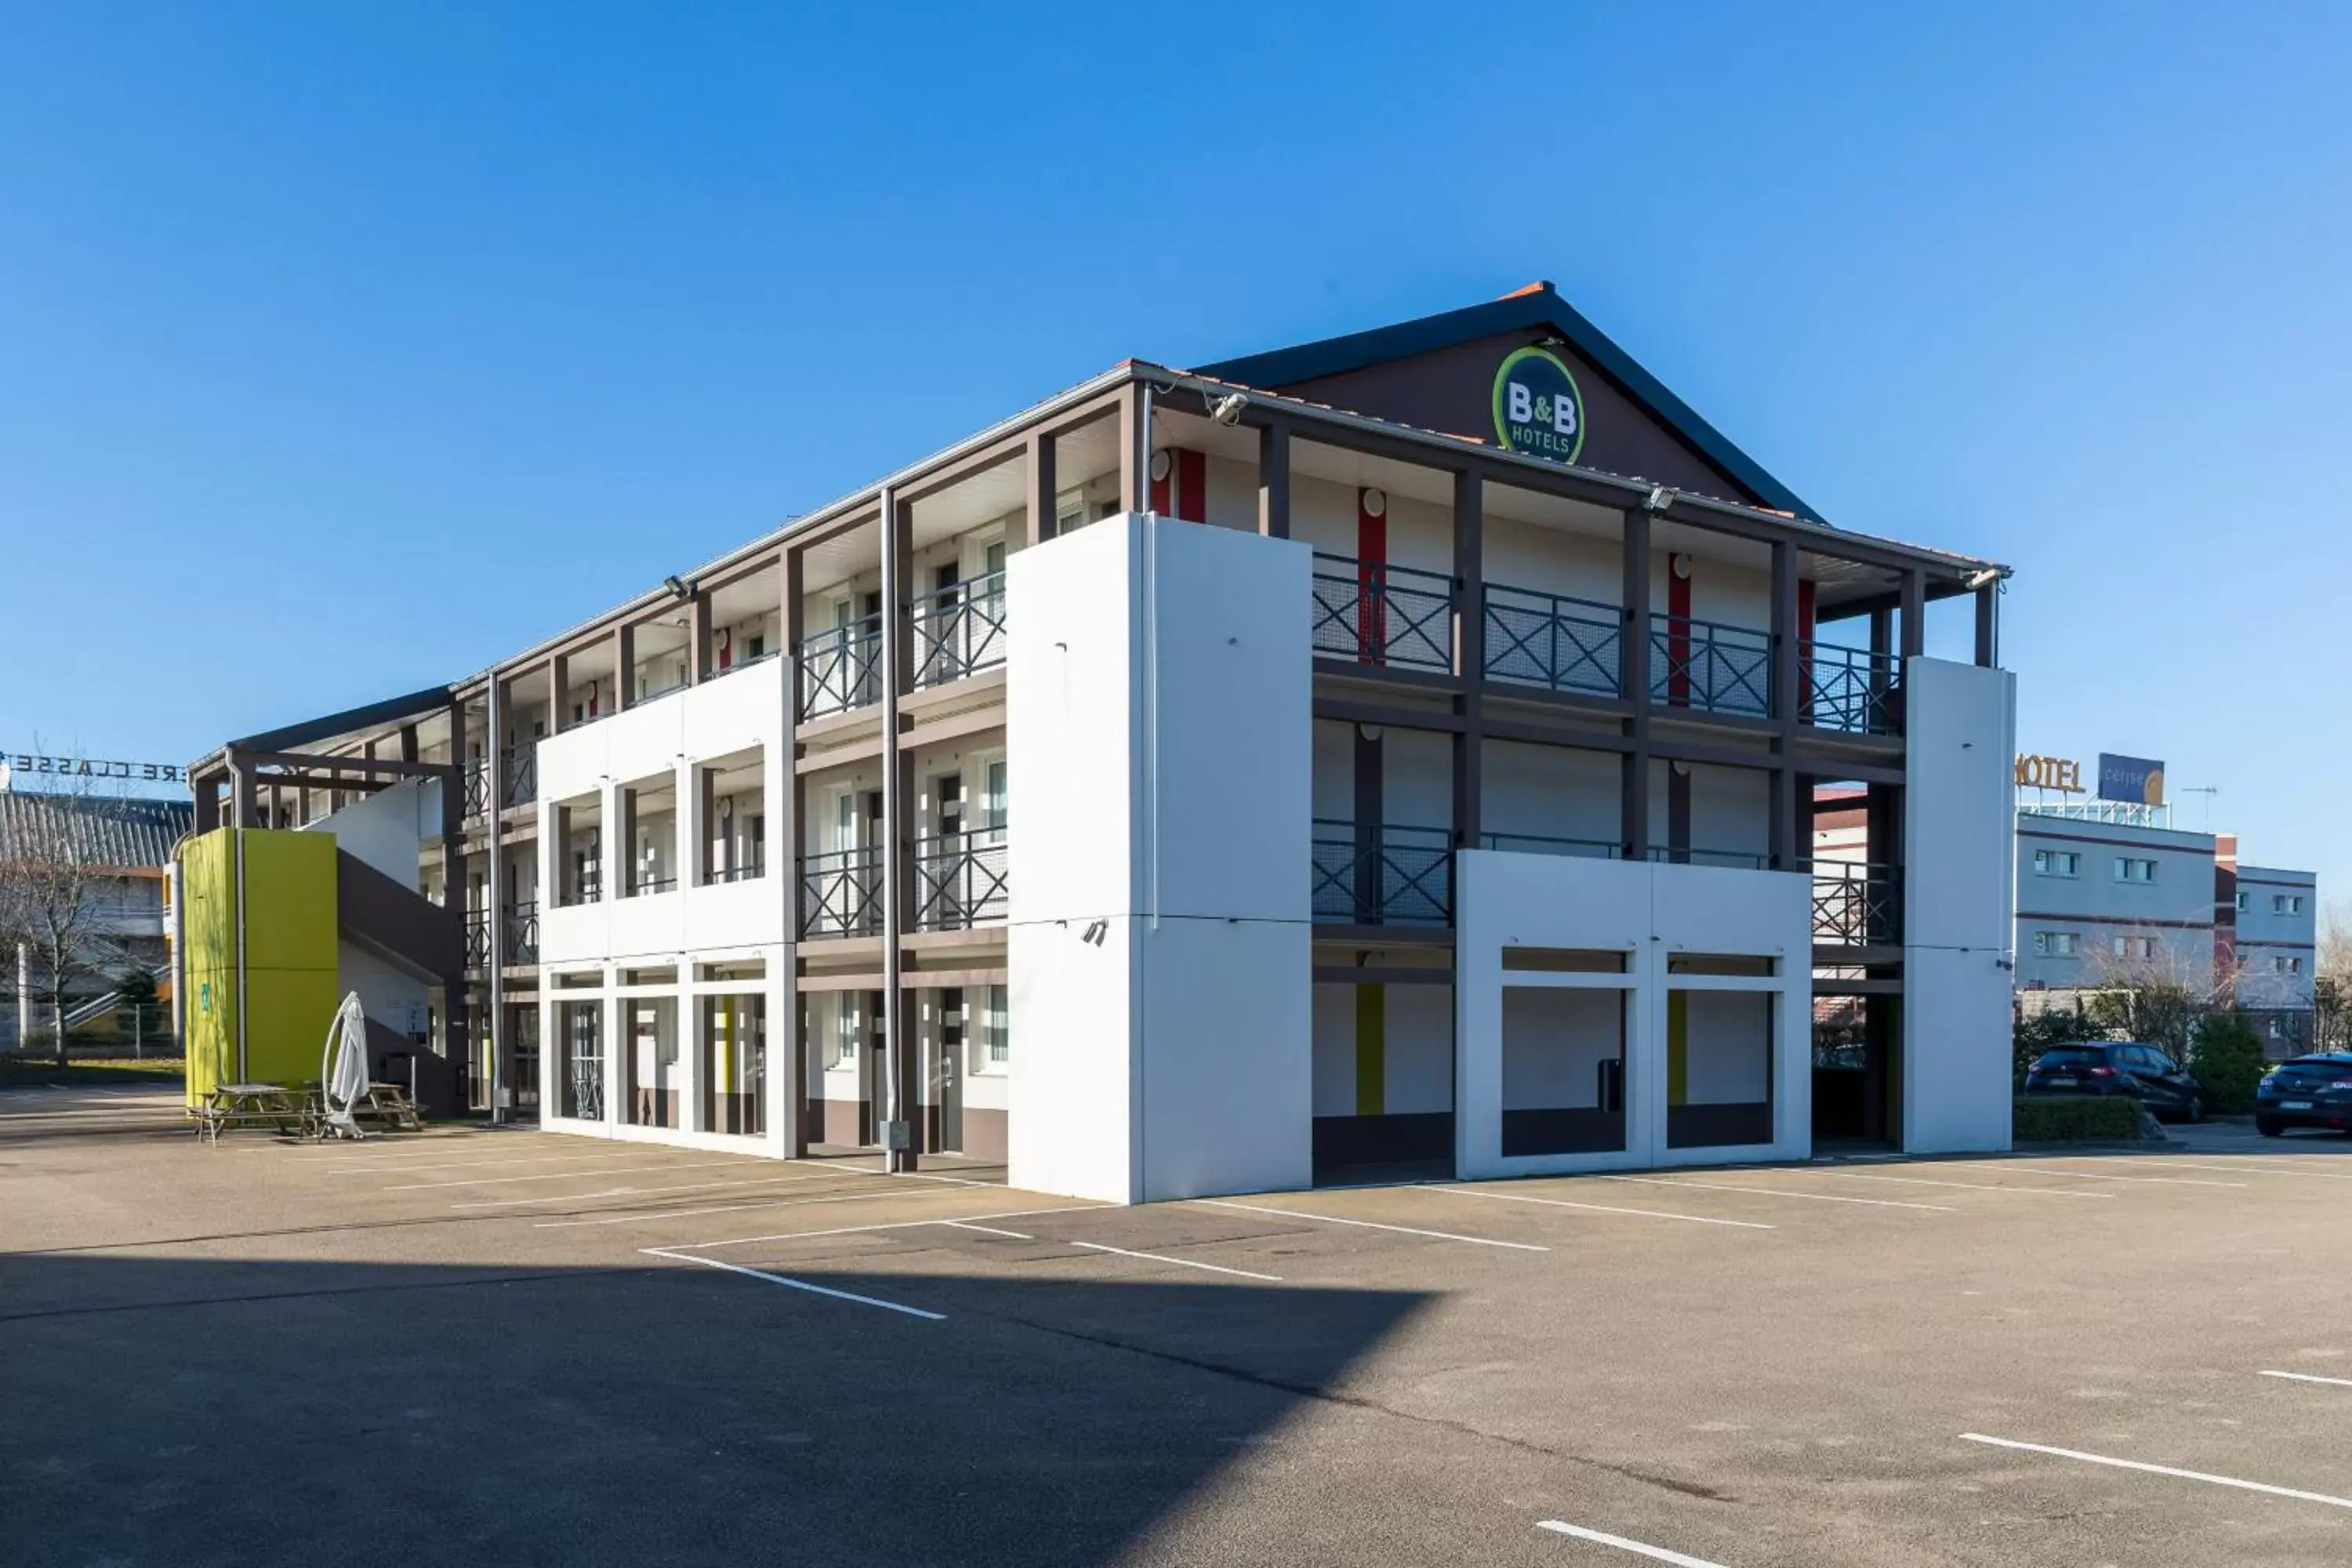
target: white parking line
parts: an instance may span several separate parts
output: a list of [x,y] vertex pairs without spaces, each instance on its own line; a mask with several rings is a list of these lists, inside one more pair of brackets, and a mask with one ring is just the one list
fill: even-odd
[[638,1149],[605,1153],[569,1153],[494,1159],[421,1163],[407,1159],[394,1162],[360,1161],[346,1164],[330,1164],[323,1167],[325,1173],[346,1174],[373,1174],[391,1173],[403,1174],[457,1168],[486,1168],[554,1163],[579,1163],[629,1159],[645,1159],[647,1150]]
[[2194,1480],[2238,1489],[2315,1502],[2352,1510],[2352,1499],[2348,1499],[2211,1474],[1971,1433],[1958,1434],[1961,1440],[2016,1450],[2045,1454],[2107,1467]]
[[938,1222],[941,1226],[1008,1238],[1033,1241],[1036,1239],[1034,1236],[1011,1230],[958,1220],[944,1220]]
[[1599,1205],[1514,1193],[1467,1187],[1435,1185],[1426,1190],[1465,1196],[1519,1202],[1613,1215],[1643,1216],[1738,1228],[1778,1229],[1774,1225],[1647,1209]]
[[2103,1192],[2089,1192],[2073,1189],[2033,1189],[1997,1184],[1888,1175],[1879,1173],[1837,1170],[1814,1170],[1807,1173],[1852,1179],[1974,1190],[2025,1195],[2063,1196],[2113,1201],[2115,1194]]
[[1806,1192],[1799,1190],[1706,1181],[1608,1174],[1601,1179],[1679,1188],[1683,1187],[1829,1202],[1947,1213],[1959,1212],[1949,1205],[1933,1205],[1894,1200],[1863,1198]]
[[[918,1220],[879,1223],[788,1233],[774,1233],[740,1237],[698,1241],[688,1244],[701,1249],[776,1241],[794,1240],[941,1226],[950,1223],[942,1217]],[[974,1221],[1076,1212],[1091,1212],[1108,1205],[1097,1204],[1082,1204],[996,1212],[958,1217],[958,1222],[968,1226]]]
[[1721,1568],[1720,1564],[1625,1538],[1556,1521],[1538,1521],[1537,1528],[1685,1568]]
[[945,1321],[945,1315],[899,1303],[837,1289],[733,1263],[697,1257],[690,1254],[649,1247],[639,1252],[678,1261],[688,1262],[845,1301],[878,1308],[931,1321]]
[[2291,1372],[2265,1370],[2258,1374],[2265,1377],[2310,1384],[2346,1387],[2352,1387],[2352,1379],[2294,1373]]
[[529,1197],[460,1201],[448,1205],[455,1210],[585,1201],[593,1199],[686,1191],[709,1191],[717,1189],[799,1183],[824,1179],[815,1174],[786,1174],[732,1181],[715,1181],[653,1186],[619,1186],[591,1193],[551,1194]]
[[[391,1185],[380,1190],[390,1193],[487,1184],[505,1184],[557,1180],[596,1179],[613,1173],[603,1169],[593,1169],[528,1175],[472,1178]],[[661,1172],[703,1168],[730,1167],[741,1168],[741,1156],[725,1160],[694,1163],[660,1163],[625,1168]]]
[[2003,1163],[2000,1167],[2003,1171],[2077,1180],[2084,1179],[2147,1184],[2186,1184],[2210,1187],[2244,1189],[2248,1184],[2244,1183],[2207,1181],[2190,1178],[2129,1176],[2071,1170],[2056,1170],[2018,1166]]
[[2185,1168],[2234,1173],[2303,1177],[2352,1182],[2352,1173],[2293,1169],[2292,1165],[2303,1163],[2282,1155],[2277,1164],[2287,1168],[2240,1165],[2224,1165],[2205,1162],[2178,1161]]
[[1190,1200],[1198,1205],[1245,1211],[1285,1217],[1368,1228],[1501,1248],[1537,1252],[1549,1252],[1549,1247],[1449,1233],[1223,1200]]
[[1168,1264],[1267,1282],[1282,1282],[1279,1277],[1163,1255],[1139,1251],[1080,1240],[1068,1244],[1086,1249]]
[[625,1214],[537,1222],[534,1228],[563,1228],[688,1217],[783,1206],[797,1206],[907,1196],[885,1186],[814,1198],[788,1198],[718,1205],[683,1210],[635,1211]]

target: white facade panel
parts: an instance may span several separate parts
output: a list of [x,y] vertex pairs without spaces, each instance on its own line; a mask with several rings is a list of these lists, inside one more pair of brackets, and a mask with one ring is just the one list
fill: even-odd
[[1010,1180],[1019,1187],[1119,1201],[1303,1185],[1309,1178],[1312,1080],[1308,900],[1312,756],[1309,656],[1301,628],[1309,597],[1309,552],[1300,543],[1126,515],[1020,553],[1008,566],[1007,747],[1012,791]]
[[2014,677],[2006,671],[1916,657],[1906,661],[1905,682],[1907,740],[1904,850],[1903,1139],[1907,1152],[2002,1150],[2010,1145],[2012,1084],[2011,1019],[2013,922],[2011,837],[2014,819]]

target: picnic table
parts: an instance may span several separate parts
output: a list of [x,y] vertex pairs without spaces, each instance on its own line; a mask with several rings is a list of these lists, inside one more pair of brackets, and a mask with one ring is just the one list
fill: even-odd
[[315,1137],[321,1123],[318,1086],[265,1083],[224,1083],[215,1086],[192,1112],[199,1140],[216,1144],[221,1132],[244,1128],[262,1128],[292,1132],[300,1137]]

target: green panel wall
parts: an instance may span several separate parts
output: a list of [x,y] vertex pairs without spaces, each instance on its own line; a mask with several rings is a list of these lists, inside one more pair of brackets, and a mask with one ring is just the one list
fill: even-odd
[[[201,1100],[217,1083],[239,1079],[238,1017],[245,1014],[243,1077],[247,1081],[296,1082],[317,1079],[325,1037],[340,1002],[335,840],[331,834],[223,828],[192,840],[182,849],[186,987],[186,1089],[191,1104]],[[243,985],[239,986],[240,906],[242,910]]]

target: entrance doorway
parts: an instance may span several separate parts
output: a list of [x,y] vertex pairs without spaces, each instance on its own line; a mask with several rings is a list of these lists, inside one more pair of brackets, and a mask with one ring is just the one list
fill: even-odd
[[965,990],[958,987],[939,990],[938,1028],[926,1070],[928,1108],[932,1123],[929,1143],[933,1152],[962,1152],[964,1146],[963,1111],[966,1027]]

